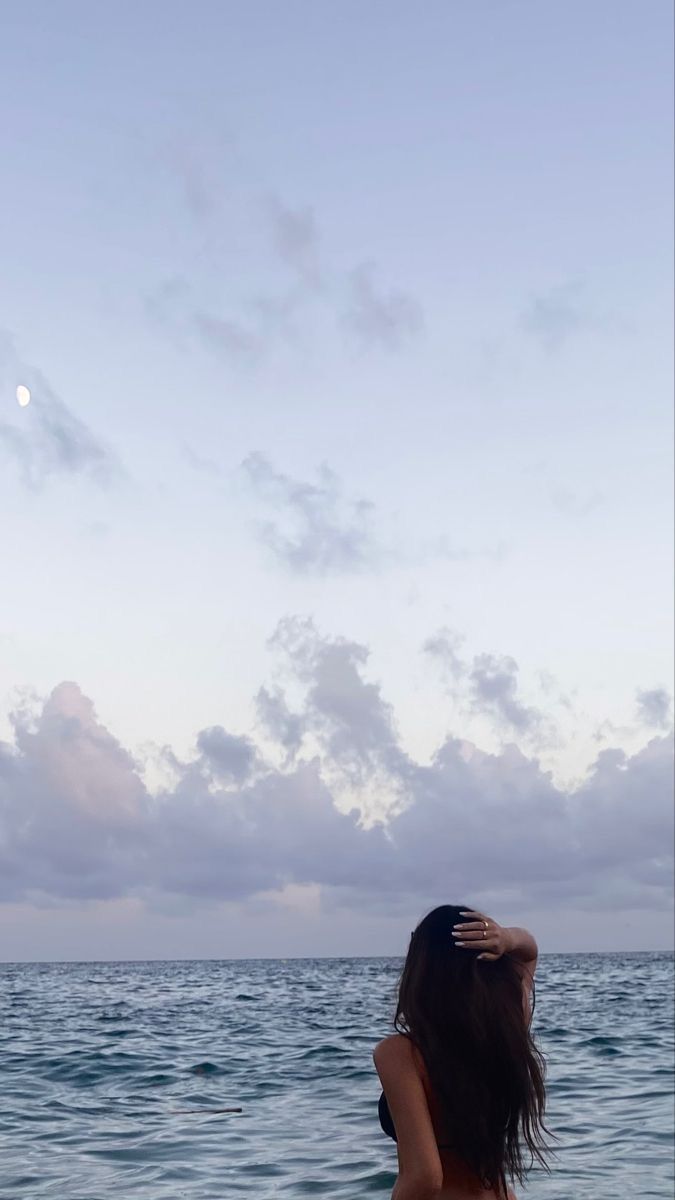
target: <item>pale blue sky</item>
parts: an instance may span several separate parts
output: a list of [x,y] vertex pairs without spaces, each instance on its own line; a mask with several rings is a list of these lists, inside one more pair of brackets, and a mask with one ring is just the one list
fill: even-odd
[[[668,778],[672,721],[672,11],[670,3],[303,3],[24,4],[6,8],[0,58],[2,232],[0,236],[0,496],[5,587],[0,605],[0,732],[11,771],[4,780],[5,957],[99,956],[188,953],[198,930],[200,953],[396,953],[411,916],[460,887],[504,920],[538,923],[550,949],[640,947],[644,912],[655,947],[671,943]],[[393,860],[372,843],[349,886],[329,872],[309,832],[304,863],[243,845],[222,829],[223,874],[244,862],[238,888],[194,884],[210,838],[189,850],[191,870],[172,883],[157,865],[175,856],[173,810],[207,832],[208,805],[239,804],[244,828],[255,827],[259,789],[288,788],[294,821],[310,832],[318,820],[302,778],[314,755],[331,805],[392,818]],[[471,831],[456,824],[469,784],[445,777],[440,750],[447,738],[472,766],[478,823],[494,841],[500,824],[526,827],[524,861],[490,876]],[[135,812],[136,829],[86,881],[93,806],[104,842],[120,813]],[[622,832],[602,883],[587,883],[580,838],[610,841],[601,821]],[[213,778],[213,727],[231,734],[227,755],[253,755],[245,771]],[[653,843],[638,850],[630,817],[643,801],[648,761]],[[512,743],[524,756],[537,805],[521,802]],[[447,837],[445,821],[461,843],[427,871],[431,846]],[[566,845],[549,870],[562,890],[546,895],[537,884],[547,855]],[[621,933],[593,921],[609,901],[622,915]],[[552,805],[562,825],[549,842],[542,805]],[[133,756],[120,775],[110,735]],[[403,911],[386,897],[400,868]],[[469,875],[453,875],[463,836]],[[31,386],[31,406],[18,408],[15,387]],[[292,741],[287,710],[294,709],[303,735]],[[390,805],[409,803],[405,833]],[[58,840],[83,852],[59,859]],[[580,812],[584,786],[598,809]],[[33,814],[21,834],[16,805]],[[504,788],[495,828],[495,779]],[[497,775],[483,778],[485,752]],[[130,860],[142,843],[146,867]]]

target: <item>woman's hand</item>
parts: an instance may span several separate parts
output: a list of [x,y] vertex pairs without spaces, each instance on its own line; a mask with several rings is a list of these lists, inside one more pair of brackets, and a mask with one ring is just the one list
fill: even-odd
[[458,948],[468,948],[482,951],[478,955],[478,959],[484,959],[493,962],[511,950],[511,937],[510,930],[501,926],[495,921],[482,913],[474,911],[460,912],[467,920],[454,926],[452,933]]

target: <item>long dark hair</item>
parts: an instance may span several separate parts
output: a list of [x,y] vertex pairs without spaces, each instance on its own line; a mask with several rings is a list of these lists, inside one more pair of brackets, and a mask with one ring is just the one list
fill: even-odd
[[452,925],[469,920],[460,914],[471,906],[442,905],[428,913],[414,931],[399,983],[395,1028],[415,1043],[422,1056],[446,1127],[439,1141],[449,1143],[486,1186],[496,1189],[499,1196],[507,1197],[507,1175],[523,1184],[524,1169],[520,1141],[521,1134],[532,1156],[528,1169],[536,1158],[549,1171],[542,1152],[549,1149],[543,1140],[545,1099],[545,1061],[532,1039],[524,1011],[522,983],[518,967],[507,954],[496,960],[478,961],[476,950],[456,947]]

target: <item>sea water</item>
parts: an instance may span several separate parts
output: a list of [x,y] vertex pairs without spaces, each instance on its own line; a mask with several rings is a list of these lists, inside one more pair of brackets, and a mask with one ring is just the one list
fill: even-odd
[[[279,1197],[388,1198],[396,1177],[396,1146],[381,1132],[377,1118],[378,1082],[370,1056],[375,1043],[389,1032],[400,959],[358,958],[225,961],[0,965],[0,1196],[14,1200],[229,1200]],[[551,1175],[536,1167],[516,1195],[539,1200],[611,1200],[638,1196],[673,1200],[673,955],[668,953],[542,955],[538,971],[534,1034],[547,1060],[548,1126],[558,1137]],[[205,1111],[240,1106],[240,1115]]]

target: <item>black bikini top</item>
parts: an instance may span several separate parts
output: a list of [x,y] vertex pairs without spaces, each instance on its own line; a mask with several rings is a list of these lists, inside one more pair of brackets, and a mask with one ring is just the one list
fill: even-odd
[[[382,1091],[378,1104],[378,1113],[381,1127],[384,1133],[396,1142],[397,1138],[394,1124],[391,1115],[385,1093]],[[452,1144],[442,1144],[438,1143],[438,1148],[451,1150],[455,1148]]]

